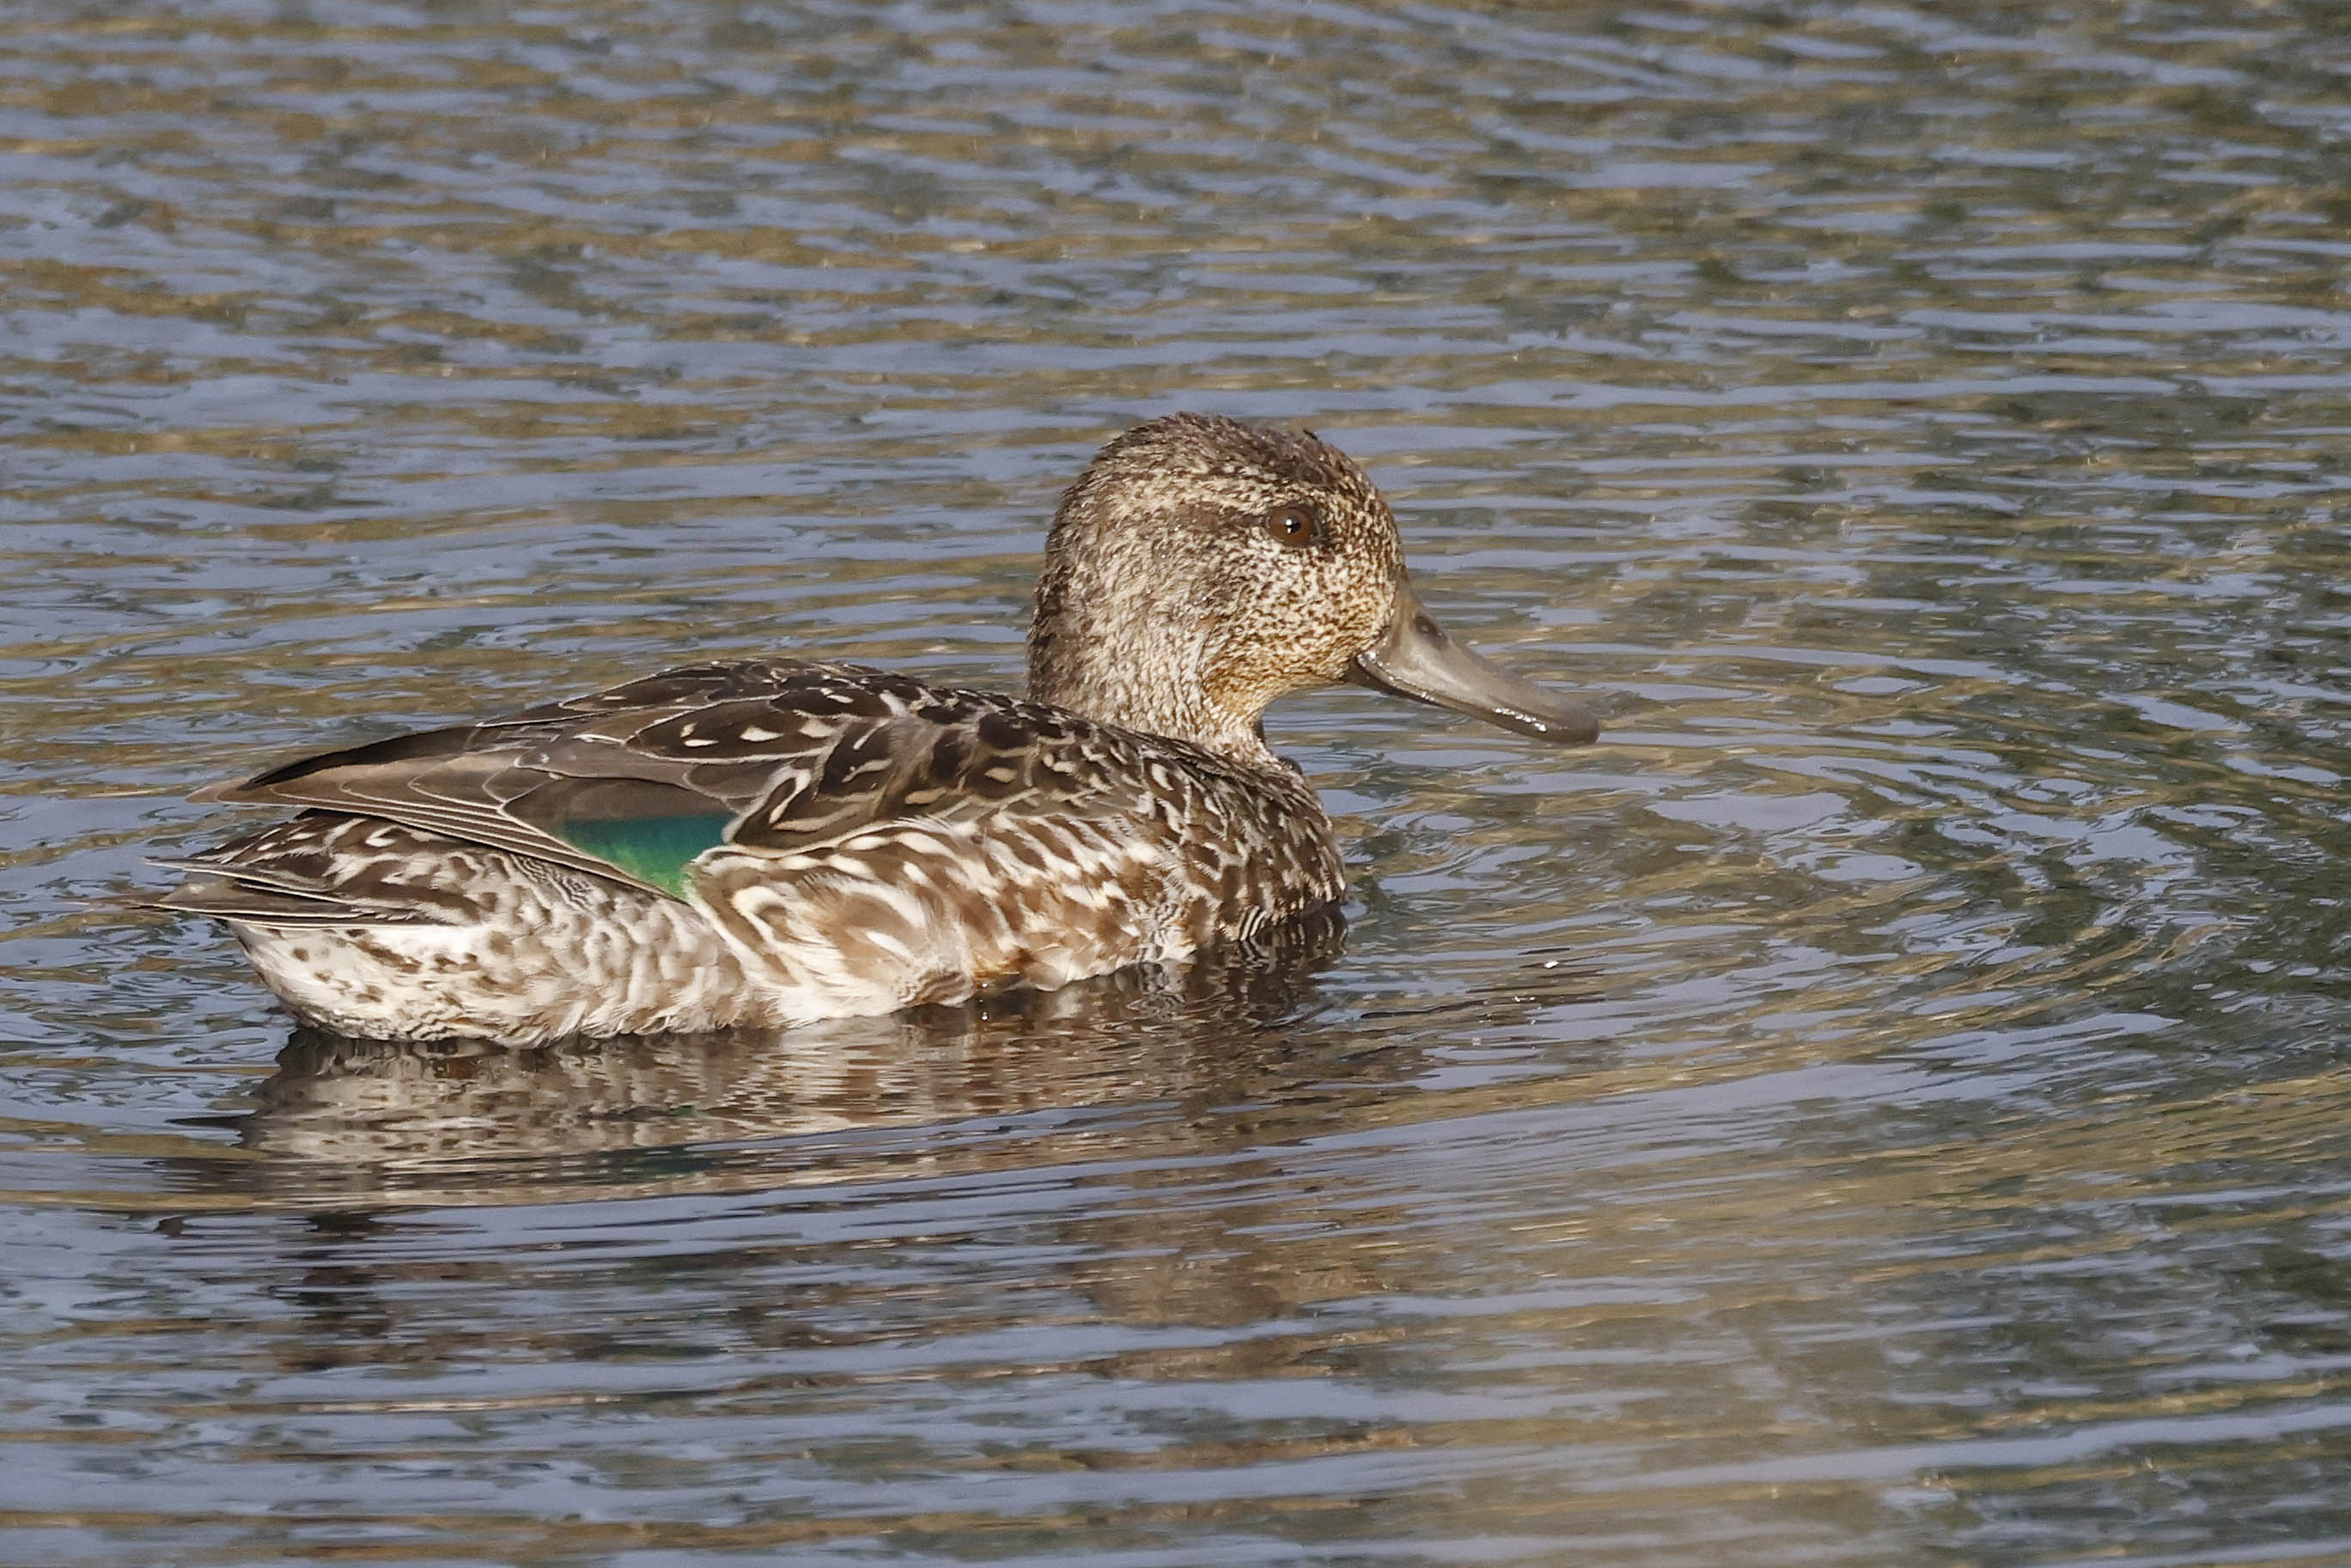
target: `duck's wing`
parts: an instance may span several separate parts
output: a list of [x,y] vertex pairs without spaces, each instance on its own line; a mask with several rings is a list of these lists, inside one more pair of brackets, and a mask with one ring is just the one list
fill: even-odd
[[772,853],[811,850],[876,824],[959,820],[1028,808],[1074,817],[1139,801],[1152,774],[1165,770],[1144,740],[1056,711],[997,695],[944,689],[860,666],[827,662],[761,661],[684,668],[486,723],[414,733],[293,762],[194,797],[376,816],[683,898],[690,861],[722,844]]

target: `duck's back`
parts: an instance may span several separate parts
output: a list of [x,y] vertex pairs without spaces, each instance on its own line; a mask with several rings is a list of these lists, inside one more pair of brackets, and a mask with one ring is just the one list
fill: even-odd
[[772,1024],[956,999],[1009,982],[1050,986],[1137,961],[1173,959],[1336,898],[1343,883],[1327,818],[1294,769],[1248,764],[1048,707],[835,662],[762,661],[683,669],[494,722],[399,737],[288,764],[207,796],[303,808],[305,814],[183,863],[189,879],[159,902],[227,920],[273,988],[304,1017],[347,1033],[419,1038],[465,1034],[525,1042],[560,1036]]

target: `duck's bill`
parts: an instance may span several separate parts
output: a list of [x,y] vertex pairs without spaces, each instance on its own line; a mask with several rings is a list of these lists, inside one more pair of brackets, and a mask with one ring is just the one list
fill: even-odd
[[1589,710],[1506,671],[1451,638],[1407,588],[1400,589],[1395,612],[1382,638],[1353,662],[1348,678],[1377,690],[1468,714],[1512,731],[1564,744],[1588,743],[1598,736],[1601,722]]

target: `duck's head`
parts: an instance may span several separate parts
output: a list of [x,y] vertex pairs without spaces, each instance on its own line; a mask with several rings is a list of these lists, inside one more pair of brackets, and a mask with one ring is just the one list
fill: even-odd
[[1464,712],[1512,730],[1564,743],[1589,742],[1600,728],[1591,712],[1492,665],[1446,634],[1411,590],[1393,512],[1358,466],[1320,438],[1195,414],[1176,414],[1135,427],[1108,442],[1062,499],[1050,535],[1029,641],[1030,697],[1121,726],[1178,738],[1228,755],[1259,761],[1269,757],[1259,725],[1267,704],[1283,694],[1346,680]]

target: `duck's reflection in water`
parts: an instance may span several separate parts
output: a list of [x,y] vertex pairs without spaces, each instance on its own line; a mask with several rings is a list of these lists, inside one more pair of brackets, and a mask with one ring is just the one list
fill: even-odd
[[[397,1200],[486,1201],[546,1196],[546,1183],[668,1187],[763,1154],[755,1145],[854,1129],[882,1129],[1161,1100],[1228,1106],[1278,1093],[1281,1080],[1331,1069],[1292,1057],[1285,1041],[1311,1012],[1312,979],[1340,950],[1344,921],[1334,910],[1294,920],[1177,969],[1137,968],[1061,989],[781,1031],[571,1042],[526,1050],[467,1042],[391,1043],[298,1032],[237,1125],[240,1147],[266,1159],[214,1162],[213,1179],[314,1201],[370,1191]],[[810,1163],[893,1163],[888,1148],[801,1150]],[[423,1191],[458,1186],[538,1190]]]

